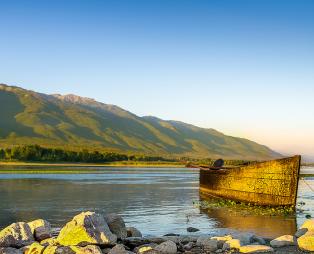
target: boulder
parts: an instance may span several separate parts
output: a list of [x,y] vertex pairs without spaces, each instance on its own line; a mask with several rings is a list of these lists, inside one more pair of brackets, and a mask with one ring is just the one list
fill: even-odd
[[194,242],[190,242],[186,244],[183,246],[184,251],[185,250],[186,251],[190,251],[195,245],[195,243]]
[[271,247],[264,245],[247,245],[245,246],[241,246],[239,250],[240,253],[268,253],[274,252],[274,249]]
[[196,245],[201,247],[205,249],[207,251],[216,251],[218,248],[218,241],[210,238],[209,236],[200,236],[197,240]]
[[92,244],[105,245],[112,245],[116,243],[117,237],[113,234],[111,232],[102,215],[100,215],[93,212],[83,212],[75,217],[62,228],[57,239],[57,240],[60,245],[68,246],[72,245],[85,246]]
[[110,231],[118,237],[118,239],[125,239],[127,236],[127,230],[123,219],[120,215],[116,214],[109,214],[104,217],[104,218],[110,229]]
[[313,251],[314,253],[314,231],[308,231],[308,232],[297,239],[298,246],[301,250],[308,251]]
[[41,254],[39,253],[46,254],[102,254],[102,253],[101,249],[97,246],[93,245],[89,245],[84,247],[76,246],[49,246],[45,248],[43,252],[32,252],[32,254]]
[[129,227],[125,228],[127,229],[127,237],[142,237],[142,235],[140,231],[136,228],[134,227]]
[[294,236],[290,235],[285,235],[281,236],[275,239],[270,242],[270,245],[273,247],[279,248],[280,247],[291,246],[295,245]]
[[23,254],[23,251],[22,250],[9,247],[7,248],[0,248],[0,254]]
[[40,242],[41,241],[52,237],[51,228],[51,226],[49,222],[45,220],[41,219],[40,219],[27,223],[30,227],[33,235],[34,235],[35,239],[36,240]]
[[238,250],[241,246],[241,243],[239,239],[232,239],[227,241],[223,244],[223,245],[222,249],[225,250],[230,250],[234,249]]
[[17,222],[19,223],[14,223],[0,231],[0,247],[9,247],[20,248],[31,244],[34,242],[34,238],[30,228],[28,224],[23,222]]
[[164,242],[156,246],[154,249],[155,250],[161,253],[162,254],[176,254],[177,252],[177,247],[175,243],[171,241],[168,241]]

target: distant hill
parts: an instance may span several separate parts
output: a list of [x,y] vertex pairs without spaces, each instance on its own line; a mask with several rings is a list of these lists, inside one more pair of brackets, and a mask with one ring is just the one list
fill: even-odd
[[281,156],[269,148],[246,139],[228,136],[213,129],[207,129],[176,121],[167,121],[154,117],[140,117],[119,107],[98,102],[92,99],[73,95],[48,95],[11,86],[0,84],[0,147],[21,144],[37,144],[50,147],[54,146],[75,149],[85,148],[129,152],[143,154],[202,157],[240,159],[267,159]]

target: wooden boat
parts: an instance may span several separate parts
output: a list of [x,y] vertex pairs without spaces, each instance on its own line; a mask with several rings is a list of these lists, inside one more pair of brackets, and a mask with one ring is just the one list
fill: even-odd
[[251,165],[236,167],[238,168],[224,168],[217,170],[201,167],[200,170],[200,192],[204,194],[227,199],[249,203],[257,205],[282,206],[291,205],[295,206],[296,203],[301,156],[298,155],[293,157],[257,163]]

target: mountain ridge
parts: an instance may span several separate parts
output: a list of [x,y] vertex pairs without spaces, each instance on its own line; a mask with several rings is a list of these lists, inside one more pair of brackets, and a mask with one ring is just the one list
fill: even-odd
[[269,159],[282,156],[267,147],[247,139],[229,136],[210,128],[203,128],[175,120],[165,120],[152,116],[145,116],[141,117],[115,105],[102,103],[93,99],[72,94],[63,95],[59,94],[50,95],[24,89],[20,87],[0,84],[0,114],[4,120],[0,124],[0,146],[23,144],[36,144],[48,146],[56,146],[111,150],[116,151],[157,155],[203,157],[237,159]]

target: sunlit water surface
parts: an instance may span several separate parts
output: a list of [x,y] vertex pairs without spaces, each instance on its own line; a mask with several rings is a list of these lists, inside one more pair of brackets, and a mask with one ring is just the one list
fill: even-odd
[[[229,229],[253,232],[266,237],[273,237],[281,235],[294,233],[296,226],[304,221],[306,215],[314,216],[314,177],[308,177],[299,181],[298,203],[306,202],[302,209],[304,213],[299,213],[294,217],[286,217],[259,216],[252,214],[232,212],[228,209],[216,209],[204,210],[193,204],[200,200],[198,187],[199,173],[198,169],[176,168],[109,168],[101,169],[89,167],[84,169],[85,173],[79,174],[50,173],[40,174],[29,174],[25,173],[11,174],[0,174],[0,229],[14,222],[21,221],[28,221],[40,218],[48,219],[54,227],[60,228],[75,215],[83,211],[90,210],[102,213],[118,213],[122,215],[129,226],[135,226],[146,235],[161,235],[169,233],[187,234],[186,228],[192,226],[200,229],[200,233],[212,233]],[[304,173],[314,173],[314,168],[301,168]],[[87,173],[90,169],[94,173]]]

